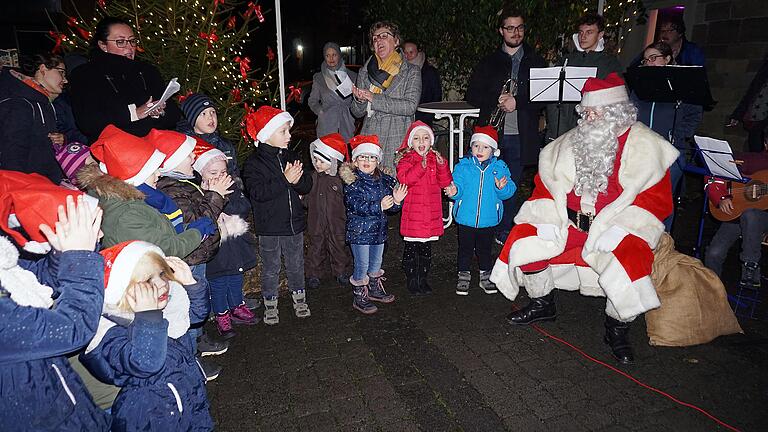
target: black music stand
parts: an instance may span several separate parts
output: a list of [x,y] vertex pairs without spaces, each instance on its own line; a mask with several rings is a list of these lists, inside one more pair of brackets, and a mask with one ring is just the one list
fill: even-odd
[[581,99],[581,91],[587,79],[596,76],[597,68],[593,67],[573,67],[567,66],[567,59],[565,64],[561,66],[546,68],[531,68],[529,81],[530,89],[530,102],[557,102],[557,135],[559,132],[561,107],[563,102],[579,102]]

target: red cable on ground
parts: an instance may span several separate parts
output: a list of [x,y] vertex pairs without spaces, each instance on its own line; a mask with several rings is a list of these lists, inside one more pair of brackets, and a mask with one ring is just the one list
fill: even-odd
[[542,334],[558,342],[567,346],[589,360],[605,367],[625,377],[639,385],[663,396],[678,404],[698,411],[725,428],[737,432],[742,432],[737,428],[732,426],[720,420],[716,417],[705,410],[699,407],[689,403],[681,401],[673,396],[658,389],[642,382],[625,372],[615,367],[597,359],[589,355],[579,348],[568,342],[547,332],[537,325],[531,324],[530,326]]

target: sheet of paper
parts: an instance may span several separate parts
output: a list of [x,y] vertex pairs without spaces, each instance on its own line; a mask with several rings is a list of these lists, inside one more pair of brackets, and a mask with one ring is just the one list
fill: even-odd
[[701,152],[704,161],[712,175],[729,179],[740,180],[742,176],[737,165],[735,163],[731,148],[727,141],[701,136],[693,136],[696,143]]
[[348,75],[344,72],[341,71],[337,73],[342,82],[337,86],[336,90],[345,98],[349,96],[352,92],[353,83]]
[[[557,102],[559,95],[559,88],[558,81],[562,67],[550,67],[548,68],[532,68],[530,71],[530,93],[532,102]],[[581,100],[581,90],[588,78],[596,76],[597,71],[597,67],[566,67],[566,79],[563,89],[563,102],[577,102]]]
[[145,111],[148,113],[151,112],[157,108],[155,108],[168,100],[168,99],[180,90],[180,86],[178,83],[177,78],[172,78],[169,82],[163,94],[159,100],[153,102],[153,107]]

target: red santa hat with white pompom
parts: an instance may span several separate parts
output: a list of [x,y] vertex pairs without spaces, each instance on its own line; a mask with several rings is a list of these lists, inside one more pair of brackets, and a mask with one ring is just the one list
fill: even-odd
[[474,132],[470,139],[470,143],[479,142],[485,144],[494,149],[493,155],[497,157],[500,155],[500,151],[498,148],[498,134],[495,128],[489,125],[484,126],[477,126],[474,128]]
[[587,79],[582,89],[582,99],[580,103],[581,107],[595,107],[630,101],[629,99],[624,80],[616,73],[612,72],[604,79],[592,77]]

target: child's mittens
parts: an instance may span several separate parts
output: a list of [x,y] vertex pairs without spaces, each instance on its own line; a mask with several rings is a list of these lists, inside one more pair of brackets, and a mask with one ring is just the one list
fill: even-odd
[[496,186],[498,190],[501,190],[507,185],[508,181],[506,176],[504,176],[500,178],[494,178],[494,181]]
[[202,236],[208,236],[214,234],[217,230],[216,224],[208,217],[202,217],[188,224],[187,229],[196,229],[200,232]]

